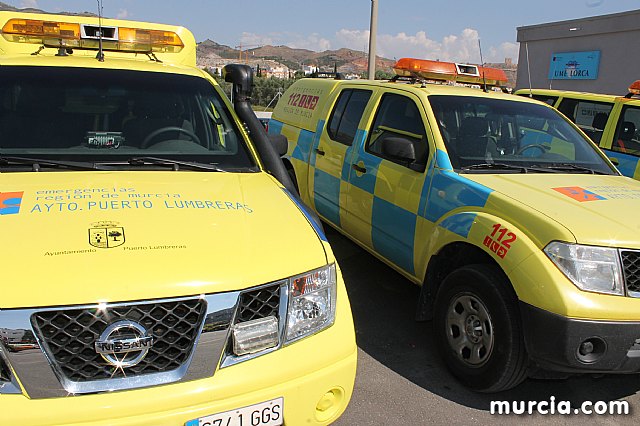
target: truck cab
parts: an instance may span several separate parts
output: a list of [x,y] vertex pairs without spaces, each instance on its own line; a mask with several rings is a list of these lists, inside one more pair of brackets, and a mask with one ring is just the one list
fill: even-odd
[[286,136],[290,146],[284,158],[304,200],[329,224],[421,288],[415,316],[422,321],[432,319],[437,343],[446,366],[462,383],[479,392],[496,392],[512,388],[537,371],[568,373],[635,373],[640,371],[637,342],[640,323],[636,262],[640,255],[640,234],[635,217],[640,196],[640,183],[622,176],[604,154],[578,127],[555,109],[534,100],[502,92],[507,78],[498,70],[487,70],[474,65],[404,58],[395,65],[398,76],[390,81],[346,81],[323,79],[301,79],[287,90],[274,110],[268,131]]

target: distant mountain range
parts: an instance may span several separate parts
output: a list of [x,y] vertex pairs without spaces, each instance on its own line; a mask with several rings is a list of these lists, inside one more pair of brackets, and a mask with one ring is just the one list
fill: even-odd
[[[0,2],[0,11],[16,11],[34,13],[51,13],[40,9],[34,8],[17,8],[2,2]],[[56,12],[56,14],[70,15],[75,16],[97,16],[97,13],[85,12]]]
[[[199,65],[207,66],[218,59],[236,59],[241,62],[253,63],[262,60],[269,60],[278,62],[294,70],[301,69],[303,65],[313,66],[325,70],[337,68],[339,72],[359,74],[366,71],[368,66],[368,58],[364,52],[344,48],[336,50],[329,50],[321,52],[317,52],[305,49],[296,49],[285,46],[274,46],[268,45],[242,50],[219,44],[214,41],[208,39],[198,44],[197,53]],[[383,71],[390,72],[394,62],[393,60],[377,57],[376,68]]]

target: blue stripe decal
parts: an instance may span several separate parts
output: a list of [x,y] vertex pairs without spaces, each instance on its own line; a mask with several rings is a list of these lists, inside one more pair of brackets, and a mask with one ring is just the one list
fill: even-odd
[[447,218],[439,225],[442,227],[454,233],[463,237],[463,238],[467,238],[471,228],[477,215],[476,213],[461,213]]
[[436,170],[433,179],[432,188],[429,192],[426,212],[424,217],[432,222],[435,222],[450,211],[460,207],[484,207],[490,194],[493,190],[472,181],[453,172],[449,171]]
[[272,119],[269,122],[269,126],[268,133],[271,134],[281,134],[282,129],[284,125],[282,122]]
[[438,149],[436,152],[436,167],[443,169],[451,170],[453,168],[448,155],[446,152]]
[[319,169],[315,168],[314,171],[314,201],[317,212],[331,222],[339,226],[340,222],[339,204],[340,186],[341,180]]
[[414,274],[413,251],[417,216],[410,212],[388,202],[378,197],[374,197],[372,209],[372,224],[371,231],[374,250],[400,267],[409,273]]
[[329,242],[321,226],[314,218],[310,213],[309,209],[300,199],[296,197],[289,191],[285,188],[281,188],[297,206],[307,219],[312,226],[321,241]]
[[382,158],[365,153],[363,153],[356,157],[357,165],[362,162],[367,171],[359,176],[354,169],[350,169],[350,178],[349,182],[353,185],[371,194],[374,194],[377,177],[378,169],[381,162]]
[[639,158],[635,156],[615,151],[608,150],[604,150],[606,155],[611,158],[617,159],[619,163],[616,167],[623,175],[633,178],[638,164]]
[[293,152],[292,157],[304,162],[307,162],[313,143],[314,134],[305,130],[301,130],[295,147]]
[[[435,162],[437,168],[438,161],[437,156],[433,156],[431,160],[426,169],[425,173],[425,177],[421,191],[419,205],[417,214],[423,217],[425,209],[426,204],[428,199],[428,194],[431,187],[432,178],[434,173],[433,163]],[[436,153],[437,154],[443,151],[438,150]]]

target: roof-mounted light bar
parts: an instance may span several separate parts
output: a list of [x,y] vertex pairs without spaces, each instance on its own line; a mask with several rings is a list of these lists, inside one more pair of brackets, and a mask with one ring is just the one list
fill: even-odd
[[400,58],[393,67],[396,75],[403,77],[416,77],[424,79],[445,82],[482,85],[486,83],[489,86],[500,87],[504,87],[508,80],[504,71],[500,69],[467,64],[426,60],[411,58]]
[[[39,44],[49,47],[61,47],[94,50],[99,49],[100,29],[97,25],[22,19],[11,19],[2,27],[2,35],[8,40],[14,42]],[[102,26],[102,34],[103,50],[108,51],[139,53],[149,53],[153,52],[176,53],[183,49],[184,44],[177,33],[170,31],[123,27]]]
[[630,98],[634,96],[639,96],[640,94],[640,80],[637,80],[631,84],[628,89],[628,94],[624,97],[629,98]]

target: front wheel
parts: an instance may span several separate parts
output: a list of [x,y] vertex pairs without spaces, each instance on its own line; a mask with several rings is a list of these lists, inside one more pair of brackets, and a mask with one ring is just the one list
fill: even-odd
[[449,274],[442,283],[437,295],[434,322],[435,332],[439,348],[445,363],[454,376],[469,388],[482,392],[496,392],[509,389],[516,386],[526,378],[527,358],[519,313],[517,307],[517,299],[506,276],[496,266],[479,264],[465,266]]

